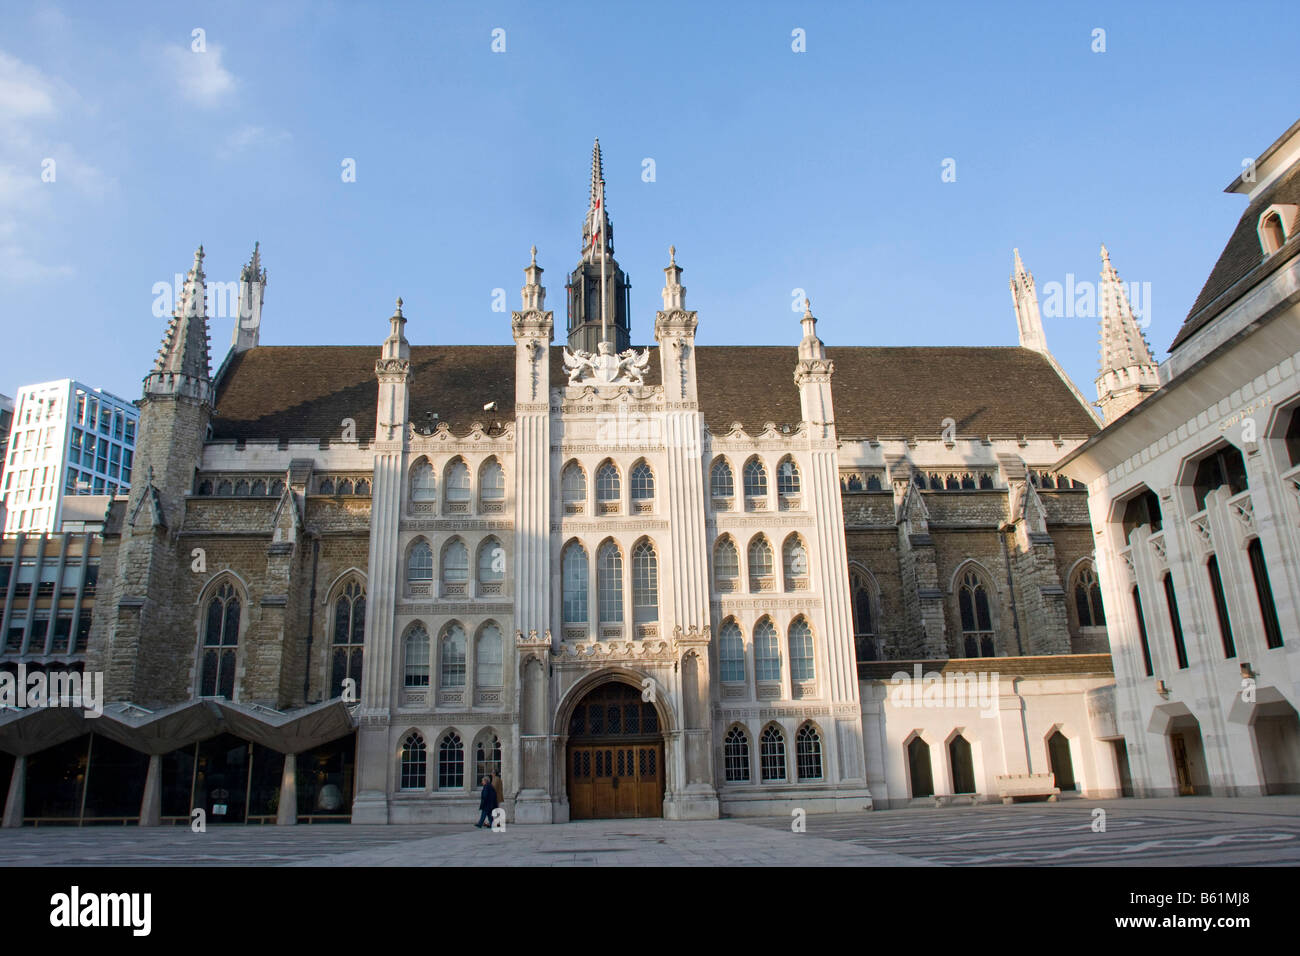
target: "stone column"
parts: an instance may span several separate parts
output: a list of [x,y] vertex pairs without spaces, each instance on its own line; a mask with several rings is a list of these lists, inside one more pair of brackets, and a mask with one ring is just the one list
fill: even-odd
[[296,754],[290,753],[284,755],[284,762],[277,813],[276,824],[281,826],[297,824],[297,818]]
[[160,825],[161,819],[161,790],[162,756],[158,754],[151,754],[150,756],[140,811],[139,826],[146,827],[155,827]]

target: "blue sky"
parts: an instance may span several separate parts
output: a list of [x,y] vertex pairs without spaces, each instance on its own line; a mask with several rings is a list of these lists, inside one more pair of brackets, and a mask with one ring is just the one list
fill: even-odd
[[[263,344],[369,344],[379,349],[396,294],[404,297],[412,343],[509,343],[509,314],[492,311],[494,288],[515,308],[532,243],[562,330],[565,276],[579,258],[592,137],[601,137],[617,257],[632,279],[633,341],[650,342],[669,243],[675,243],[702,344],[796,344],[800,334],[791,290],[806,289],[828,345],[1016,344],[1008,278],[1015,245],[1038,283],[1097,280],[1103,240],[1125,282],[1150,283],[1150,342],[1161,359],[1245,204],[1220,190],[1296,119],[1293,3],[1252,3],[1248,17],[1217,4],[718,4],[445,4],[239,3],[9,3],[0,45],[0,388],[70,376],[136,399],[166,322],[153,314],[154,285],[185,271],[203,242],[209,280],[234,280],[258,239],[269,276],[262,330]],[[1046,318],[1048,343],[1088,398],[1095,397],[1096,318]],[[213,367],[227,351],[233,319],[213,321]],[[55,159],[55,182],[41,182],[43,159]],[[341,163],[356,160],[356,182],[342,182]],[[493,29],[505,30],[505,53],[491,51]],[[807,52],[792,52],[794,29],[805,30]],[[1092,52],[1094,28],[1105,29],[1105,53]],[[203,29],[206,52],[192,52],[194,29]],[[940,179],[947,158],[955,159],[956,181]],[[655,161],[655,182],[642,181],[644,159]]]

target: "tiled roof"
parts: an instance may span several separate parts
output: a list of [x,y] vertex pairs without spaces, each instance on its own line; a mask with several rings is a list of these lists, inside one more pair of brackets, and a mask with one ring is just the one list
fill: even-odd
[[[938,436],[945,418],[954,418],[959,436],[1014,435],[1086,436],[1098,431],[1091,417],[1041,354],[1017,347],[840,347],[827,349],[835,367],[832,386],[839,437]],[[213,430],[216,439],[317,441],[339,435],[345,417],[355,420],[359,436],[368,436],[377,412],[377,385],[374,368],[379,346],[276,346],[255,348],[232,358],[219,384]],[[457,434],[464,434],[473,422],[510,421],[514,415],[514,346],[412,346],[411,419],[418,424],[432,411]],[[740,422],[753,434],[767,423],[790,424],[801,420],[799,396],[793,377],[797,356],[796,347],[699,346],[695,351],[702,413],[714,434],[729,432],[732,422]],[[551,348],[551,384],[565,383],[561,347]],[[647,384],[659,384],[659,358],[653,347]],[[484,403],[497,402],[496,412],[483,412]]]
[[[1234,297],[1220,302],[1214,301],[1265,261],[1257,231],[1260,214],[1271,204],[1300,204],[1300,163],[1269,187],[1247,207],[1189,312],[1182,327],[1170,347],[1171,352],[1177,349],[1194,334],[1213,320]],[[1300,243],[1294,235],[1282,251],[1269,258],[1268,266],[1270,270],[1295,256],[1300,249]]]

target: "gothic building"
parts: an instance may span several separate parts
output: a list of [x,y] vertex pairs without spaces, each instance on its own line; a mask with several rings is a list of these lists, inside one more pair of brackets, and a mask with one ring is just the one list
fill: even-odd
[[[770,813],[867,810],[920,800],[993,798],[1031,778],[1053,790],[1120,793],[1124,760],[1112,745],[1111,675],[1085,490],[1052,466],[1099,431],[1099,420],[1048,351],[1032,281],[1016,253],[1011,284],[1019,347],[827,347],[809,305],[784,347],[699,346],[674,252],[664,272],[663,307],[639,334],[632,324],[628,278],[615,261],[597,146],[580,262],[567,280],[567,342],[559,345],[534,249],[508,346],[431,346],[438,327],[395,309],[378,348],[259,345],[266,275],[256,253],[241,277],[242,318],[216,375],[211,374],[201,246],[144,388],[132,494],[110,512],[85,670],[105,673],[109,705],[95,722],[52,711],[0,714],[0,750],[12,756],[6,823],[42,817],[45,799],[69,808],[109,782],[139,794],[142,824],[184,820],[198,807],[212,820],[470,821],[483,774],[501,775],[508,820],[524,824],[646,814],[679,819]],[[890,695],[917,667],[991,678],[990,700],[920,705]]]

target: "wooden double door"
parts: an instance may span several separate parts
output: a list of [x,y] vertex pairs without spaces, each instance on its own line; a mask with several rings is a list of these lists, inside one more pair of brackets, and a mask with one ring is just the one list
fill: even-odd
[[635,743],[619,741],[605,744],[573,744],[568,749],[568,790],[571,819],[662,817],[664,782],[662,742]]

